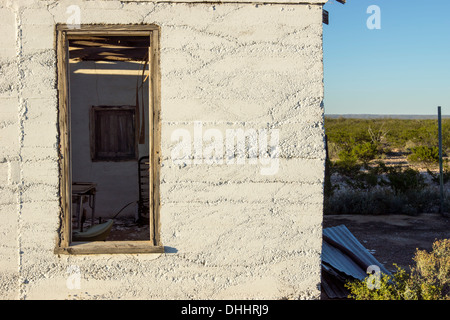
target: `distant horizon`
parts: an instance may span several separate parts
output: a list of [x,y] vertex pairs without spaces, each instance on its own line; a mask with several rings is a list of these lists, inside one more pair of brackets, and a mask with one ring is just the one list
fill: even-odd
[[[334,118],[338,118],[340,117],[344,118],[367,119],[378,119],[382,118],[401,119],[436,119],[437,121],[438,116],[436,111],[436,114],[421,114],[423,115],[417,114],[366,114],[344,113],[340,114],[340,113],[329,114],[325,113],[324,117]],[[450,118],[450,115],[445,115],[441,114],[442,118]]]

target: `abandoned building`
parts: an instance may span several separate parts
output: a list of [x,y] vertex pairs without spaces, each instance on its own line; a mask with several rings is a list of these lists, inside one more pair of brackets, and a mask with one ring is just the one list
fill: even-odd
[[318,299],[320,295],[324,166],[323,89],[322,21],[324,0],[226,0],[222,1],[170,0],[157,1],[145,0],[0,0],[0,7],[0,197],[0,299]]

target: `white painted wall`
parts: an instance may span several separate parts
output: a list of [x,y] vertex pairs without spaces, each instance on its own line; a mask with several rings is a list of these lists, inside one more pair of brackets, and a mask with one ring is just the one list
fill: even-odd
[[[322,29],[322,1],[316,0],[306,4],[248,4],[230,3],[216,4],[160,3],[149,1],[63,1],[1,0],[0,5],[0,27],[4,35],[0,40],[0,219],[0,297],[4,299],[64,299],[68,298],[103,299],[117,298],[150,299],[292,298],[310,299],[319,298],[324,162]],[[161,26],[162,120],[161,206],[161,238],[168,251],[160,255],[124,255],[58,256],[53,253],[59,226],[59,189],[55,33],[55,23],[67,23],[69,5],[78,5],[81,10],[81,23],[153,23]],[[174,144],[170,138],[175,129],[185,128],[192,131],[195,121],[201,121],[205,129],[271,128],[280,130],[279,171],[273,176],[261,176],[258,165],[174,165],[170,157]],[[71,265],[80,270],[80,289],[70,289],[67,285]]]

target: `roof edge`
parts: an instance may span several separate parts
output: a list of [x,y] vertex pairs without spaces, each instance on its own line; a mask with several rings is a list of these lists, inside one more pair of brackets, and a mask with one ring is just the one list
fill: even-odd
[[[221,0],[223,1],[217,0],[121,0],[121,2],[145,2],[168,3],[192,3],[215,4],[223,4],[227,3],[242,4],[272,4],[295,5],[323,5],[329,1],[327,0]],[[106,1],[117,1],[115,0],[103,0]]]

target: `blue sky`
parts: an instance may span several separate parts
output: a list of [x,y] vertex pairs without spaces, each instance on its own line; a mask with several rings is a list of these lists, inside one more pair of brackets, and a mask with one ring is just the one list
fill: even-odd
[[[450,0],[349,0],[343,5],[334,0],[330,0],[324,7],[330,14],[330,25],[324,25],[324,54],[325,114],[437,114],[437,106],[442,106],[442,115],[450,114]],[[366,22],[373,14],[366,11],[370,5],[377,5],[380,9],[381,29],[369,29]]]

